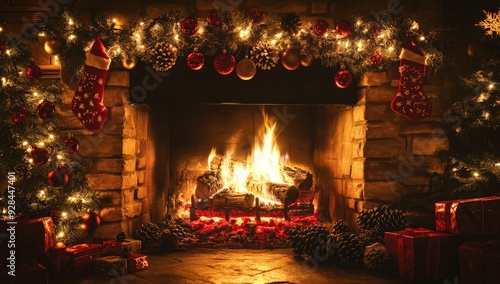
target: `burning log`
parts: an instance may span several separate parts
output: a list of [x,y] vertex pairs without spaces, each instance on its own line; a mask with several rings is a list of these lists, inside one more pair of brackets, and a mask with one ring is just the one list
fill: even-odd
[[219,171],[206,171],[202,176],[198,177],[197,182],[195,193],[198,199],[206,200],[207,199],[218,191],[222,189],[223,185],[221,176]]
[[[313,183],[313,177],[311,173],[307,171],[294,166],[280,165],[280,171],[282,174],[283,181],[292,180],[294,185],[298,191],[306,191],[311,190]],[[224,160],[224,156],[220,155],[215,155],[215,157],[211,160],[210,165],[210,169],[213,171],[218,172],[222,165]],[[232,157],[231,157],[229,162],[229,166],[231,169],[234,168],[234,164],[239,164],[246,165],[248,162]]]
[[[255,196],[250,193],[235,193],[227,191],[222,192],[217,194],[211,198],[212,209],[221,210],[226,208],[226,207],[239,209],[248,208],[253,208]],[[227,207],[226,204],[226,197],[227,199]]]
[[266,183],[251,181],[247,185],[247,189],[252,192],[256,192],[257,193],[262,194],[266,191],[277,199],[283,204],[285,204],[285,198],[287,198],[289,204],[290,204],[297,200],[299,196],[299,192],[295,186],[291,185],[266,182]]

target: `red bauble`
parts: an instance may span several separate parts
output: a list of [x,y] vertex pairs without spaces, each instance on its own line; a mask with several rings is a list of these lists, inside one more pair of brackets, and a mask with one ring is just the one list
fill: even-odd
[[341,88],[345,88],[349,87],[352,82],[352,77],[351,72],[345,69],[340,69],[336,74],[334,78],[337,87]]
[[17,124],[25,121],[27,117],[26,108],[25,108],[21,106],[14,106],[10,111],[10,118],[12,122]]
[[323,19],[319,19],[314,23],[313,28],[314,33],[318,36],[322,36],[326,33],[327,33],[329,29],[329,25],[327,21]]
[[222,11],[221,11],[214,9],[210,11],[207,17],[207,20],[208,24],[216,26],[219,26],[222,22]]
[[33,63],[26,68],[26,76],[29,81],[33,83],[34,83],[38,82],[41,78],[42,76],[42,72],[41,68],[37,65]]
[[350,35],[352,31],[352,25],[349,21],[345,20],[342,20],[338,22],[336,26],[336,32],[340,35],[344,37],[346,37]]
[[50,118],[54,116],[56,110],[55,105],[51,102],[47,100],[44,100],[43,102],[38,105],[36,111],[38,116],[42,119]]
[[67,153],[70,154],[75,154],[78,152],[79,148],[80,147],[79,142],[76,138],[72,137],[70,137],[64,141],[64,144],[66,148]]
[[215,58],[214,63],[214,67],[219,74],[223,75],[227,75],[231,73],[234,69],[236,65],[236,61],[234,56],[225,52],[223,52]]
[[47,150],[43,148],[34,145],[32,146],[32,150],[30,153],[30,157],[32,160],[34,165],[39,166],[43,165],[47,163],[50,157],[50,156]]
[[181,23],[181,31],[186,35],[191,35],[195,34],[198,30],[199,27],[197,22],[196,19],[190,18],[185,18]]
[[301,60],[302,58],[299,51],[292,49],[287,49],[283,54],[281,60],[283,66],[288,70],[294,70],[298,68],[301,64]]
[[94,231],[100,224],[100,218],[96,213],[92,212],[88,212],[82,216],[83,222],[83,223],[82,227],[85,231],[90,232]]
[[370,63],[373,65],[380,65],[378,64],[382,63],[382,59],[383,59],[382,55],[377,51],[375,51],[373,55],[370,58]]
[[62,187],[66,185],[69,179],[69,175],[67,171],[63,168],[57,168],[57,169],[50,171],[47,176],[49,185],[57,188],[58,187]]
[[186,62],[188,67],[192,70],[201,70],[204,65],[204,58],[203,54],[195,50],[195,51],[189,54],[186,58]]
[[263,21],[264,13],[255,8],[249,9],[248,16],[253,22],[257,24],[262,22]]

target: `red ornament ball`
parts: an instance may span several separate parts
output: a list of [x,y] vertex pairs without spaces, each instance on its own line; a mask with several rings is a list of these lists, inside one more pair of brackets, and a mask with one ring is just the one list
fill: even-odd
[[199,70],[203,68],[204,64],[204,58],[203,54],[195,50],[195,51],[189,54],[186,58],[186,62],[188,67],[192,70]]
[[255,8],[251,8],[248,13],[248,17],[255,23],[257,24],[262,22],[264,17],[264,13]]
[[41,68],[37,65],[33,63],[26,68],[26,76],[29,81],[33,83],[34,83],[38,82],[41,78],[42,76],[42,72]]
[[78,153],[78,151],[80,147],[79,141],[75,138],[74,137],[70,137],[64,141],[64,144],[66,148],[67,153],[71,155],[74,154]]
[[85,231],[90,232],[94,231],[100,224],[100,220],[101,222],[99,215],[93,212],[88,212],[82,216],[83,222],[82,227]]
[[347,20],[342,20],[338,22],[336,26],[336,32],[340,35],[344,37],[345,37],[349,36],[352,32],[352,24]]
[[223,52],[215,58],[214,63],[214,67],[219,74],[223,75],[227,75],[231,73],[234,69],[236,65],[236,61],[234,56],[230,54]]
[[197,19],[189,18],[185,18],[181,23],[181,31],[186,35],[191,35],[195,34],[198,30],[199,26],[196,20]]
[[50,156],[47,150],[43,148],[42,148],[35,145],[32,146],[32,150],[30,153],[30,157],[32,160],[34,165],[39,166],[46,164],[48,161]]
[[219,26],[222,22],[222,12],[218,10],[214,9],[210,11],[207,17],[207,20],[208,24],[216,26]]
[[47,177],[48,179],[48,184],[53,187],[59,188],[64,186],[68,183],[69,177],[69,175],[67,171],[63,168],[58,168],[49,172]]
[[382,59],[383,59],[382,55],[377,51],[375,51],[373,55],[370,58],[370,63],[373,65],[378,65],[382,63]]
[[50,118],[54,116],[56,109],[54,103],[51,102],[47,100],[44,100],[43,102],[38,105],[36,111],[38,116],[42,119]]
[[26,108],[22,106],[14,106],[10,111],[10,118],[11,122],[16,123],[16,124],[24,122],[26,120],[27,116]]
[[302,58],[299,51],[292,49],[287,49],[283,54],[281,60],[283,66],[288,70],[294,70],[298,68],[301,64],[301,62]]
[[345,69],[340,69],[336,74],[334,78],[337,87],[341,88],[345,88],[349,87],[352,82],[352,75],[349,71]]
[[314,23],[313,28],[314,33],[318,36],[322,36],[326,33],[327,33],[329,29],[329,25],[327,21],[323,19],[319,19]]

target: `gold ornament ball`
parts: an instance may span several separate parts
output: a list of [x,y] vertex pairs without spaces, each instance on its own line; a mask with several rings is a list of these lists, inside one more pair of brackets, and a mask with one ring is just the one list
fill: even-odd
[[61,42],[59,40],[55,39],[50,39],[45,42],[44,47],[45,51],[50,55],[56,55],[60,53],[62,46]]
[[308,67],[312,65],[314,59],[312,55],[301,54],[301,65],[305,67]]
[[129,70],[134,68],[136,65],[136,60],[133,58],[125,58],[122,60],[122,64],[124,68]]
[[239,78],[243,80],[249,80],[253,78],[256,74],[256,66],[254,62],[247,57],[238,62],[238,63],[236,67],[236,73]]
[[287,49],[283,54],[281,60],[283,66],[288,70],[294,70],[298,68],[301,64],[301,58],[300,53],[294,50],[290,49]]

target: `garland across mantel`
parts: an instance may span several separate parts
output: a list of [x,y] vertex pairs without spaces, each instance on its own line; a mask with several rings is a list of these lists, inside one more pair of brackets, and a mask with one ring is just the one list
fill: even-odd
[[160,17],[127,23],[121,23],[110,15],[99,14],[89,23],[85,22],[77,17],[77,12],[64,11],[36,31],[39,40],[44,43],[48,54],[58,54],[65,66],[80,72],[84,64],[85,56],[98,33],[113,61],[122,61],[125,68],[133,68],[137,59],[152,64],[157,71],[166,71],[179,61],[177,56],[185,56],[188,66],[194,70],[202,69],[204,62],[204,56],[215,56],[214,68],[221,74],[230,74],[236,65],[234,55],[242,57],[248,56],[237,70],[238,75],[245,80],[255,76],[256,66],[268,71],[281,60],[286,69],[293,70],[301,66],[309,66],[315,58],[324,66],[339,69],[350,74],[359,75],[367,71],[379,71],[387,69],[398,58],[405,38],[411,36],[426,56],[427,65],[440,66],[443,60],[443,53],[438,49],[438,31],[423,34],[416,22],[397,15],[391,15],[382,20],[368,21],[359,16],[337,22],[333,28],[325,19],[319,19],[313,23],[304,24],[296,13],[275,14],[265,14],[255,8],[247,12],[225,12],[214,10],[209,12],[207,18],[203,19],[177,11],[165,11]]

